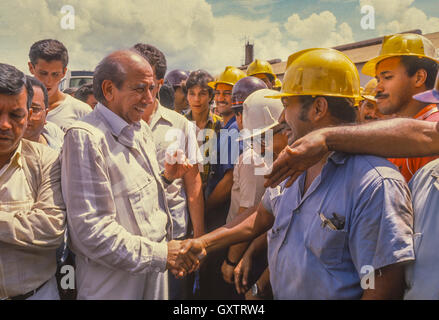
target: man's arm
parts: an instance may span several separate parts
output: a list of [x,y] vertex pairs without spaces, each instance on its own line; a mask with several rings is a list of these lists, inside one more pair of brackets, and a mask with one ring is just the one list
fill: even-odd
[[251,240],[270,229],[272,227],[274,220],[274,216],[264,208],[261,202],[256,211],[250,210],[239,215],[229,223],[197,239],[191,239],[184,241],[183,248],[180,253],[183,255],[191,252],[195,254],[202,252],[207,253],[238,243]]
[[284,149],[274,163],[270,174],[266,176],[267,180],[265,186],[275,187],[286,178],[290,178],[285,187],[291,186],[295,179],[308,168],[318,162],[329,151],[337,151],[350,153],[369,154],[385,157],[419,157],[435,155],[439,154],[439,123],[402,118],[370,122],[366,124],[326,128],[314,131],[303,137]]
[[209,196],[206,202],[206,211],[208,212],[213,209],[217,208],[225,203],[229,198],[230,200],[231,191],[233,184],[233,169],[229,169],[221,180],[216,186],[212,193]]
[[34,250],[52,250],[58,248],[63,239],[65,228],[65,221],[66,211],[63,199],[61,193],[61,183],[60,162],[58,156],[54,153],[42,159],[43,165],[41,175],[41,181],[37,181],[39,186],[37,193],[36,201],[29,210],[14,209],[6,211],[0,211],[0,243],[3,242]]
[[194,165],[183,177],[185,186],[186,196],[187,194],[188,207],[192,223],[194,233],[194,237],[197,238],[204,234],[204,200],[202,187],[202,183],[199,171],[198,166]]
[[399,300],[403,298],[405,287],[405,272],[404,263],[398,263],[396,264],[390,265],[380,269],[374,273],[374,288],[366,289],[363,293],[362,300],[390,300],[397,299]]

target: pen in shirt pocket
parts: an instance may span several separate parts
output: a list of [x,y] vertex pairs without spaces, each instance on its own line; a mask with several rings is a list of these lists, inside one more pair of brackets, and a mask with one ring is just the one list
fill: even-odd
[[321,227],[322,225],[322,228],[326,227],[326,226],[333,230],[341,230],[343,229],[345,224],[345,220],[344,217],[339,215],[335,213],[332,214],[333,218],[326,218],[326,216],[322,213],[319,214],[319,215],[322,222]]

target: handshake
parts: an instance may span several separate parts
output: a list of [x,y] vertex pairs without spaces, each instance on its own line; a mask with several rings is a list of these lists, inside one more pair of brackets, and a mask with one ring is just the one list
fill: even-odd
[[168,244],[167,269],[169,269],[174,276],[178,278],[181,278],[195,271],[199,268],[201,260],[207,255],[206,249],[206,244],[202,240],[198,239],[188,239],[183,241],[171,240]]

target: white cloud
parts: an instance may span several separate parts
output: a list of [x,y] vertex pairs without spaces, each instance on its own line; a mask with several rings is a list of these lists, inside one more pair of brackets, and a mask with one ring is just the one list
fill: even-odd
[[[286,24],[287,33],[282,22],[269,20],[269,18],[257,19],[245,18],[236,15],[214,16],[210,5],[204,0],[187,0],[183,1],[165,0],[133,0],[129,1],[109,0],[97,0],[93,1],[73,0],[67,2],[75,8],[75,30],[64,30],[59,26],[62,16],[60,9],[64,5],[57,0],[1,0],[0,5],[0,60],[14,65],[27,73],[28,49],[36,41],[46,38],[54,38],[63,42],[69,51],[71,69],[92,70],[105,55],[114,50],[130,47],[136,43],[140,42],[153,44],[163,51],[167,57],[169,69],[178,67],[190,70],[202,68],[214,74],[220,72],[228,65],[240,66],[243,61],[245,39],[252,41],[255,46],[255,58],[264,59],[278,58],[285,60],[292,52],[311,46],[331,46],[352,41],[352,30],[347,23],[338,23],[334,15],[328,11],[302,19],[297,15],[291,16]],[[247,0],[240,0],[241,5],[246,5],[254,9],[264,7],[263,1],[259,0],[253,4]]]
[[407,31],[415,29],[421,29],[424,34],[439,31],[439,18],[435,17],[430,17],[420,9],[413,6],[414,0],[388,0],[384,1],[380,0],[360,0],[360,6],[367,5],[372,5],[375,9],[377,29],[380,34],[389,34]]
[[314,13],[303,19],[298,14],[294,14],[290,16],[284,26],[291,37],[299,40],[301,45],[303,48],[312,47],[331,47],[336,45],[349,43],[354,41],[351,27],[345,22],[337,25],[337,20],[333,13],[329,11],[324,11],[318,14]]

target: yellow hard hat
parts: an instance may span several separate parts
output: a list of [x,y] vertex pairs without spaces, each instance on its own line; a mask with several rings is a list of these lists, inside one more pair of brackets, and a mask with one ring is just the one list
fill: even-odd
[[355,105],[362,99],[360,95],[360,82],[358,70],[353,62],[344,54],[334,49],[322,48],[313,48],[297,52],[289,56],[283,81],[281,92],[276,95],[270,96],[270,98],[279,98],[287,96],[300,96],[304,95],[319,96],[326,96],[343,97],[355,99]]
[[377,85],[377,80],[378,79],[374,78],[367,83],[361,94],[364,99],[367,99],[376,102],[375,94],[375,90]]
[[280,88],[282,87],[282,83],[280,79],[276,77],[275,82],[275,84],[273,88]]
[[256,74],[263,74],[261,73],[269,74],[276,78],[276,76],[270,63],[266,61],[256,59],[248,66],[247,70],[247,74],[248,76],[252,76]]
[[221,83],[226,84],[233,86],[237,81],[247,76],[245,72],[235,67],[231,66],[227,66],[223,72],[218,76],[216,80],[208,83],[208,85],[214,89],[215,89],[217,84]]
[[381,50],[378,56],[368,61],[362,68],[362,73],[369,76],[375,76],[376,69],[376,65],[383,60],[391,57],[400,56],[415,56],[428,58],[438,63],[439,61],[436,55],[436,50],[432,42],[427,38],[418,34],[407,33],[405,34],[400,34],[385,36],[382,43]]

